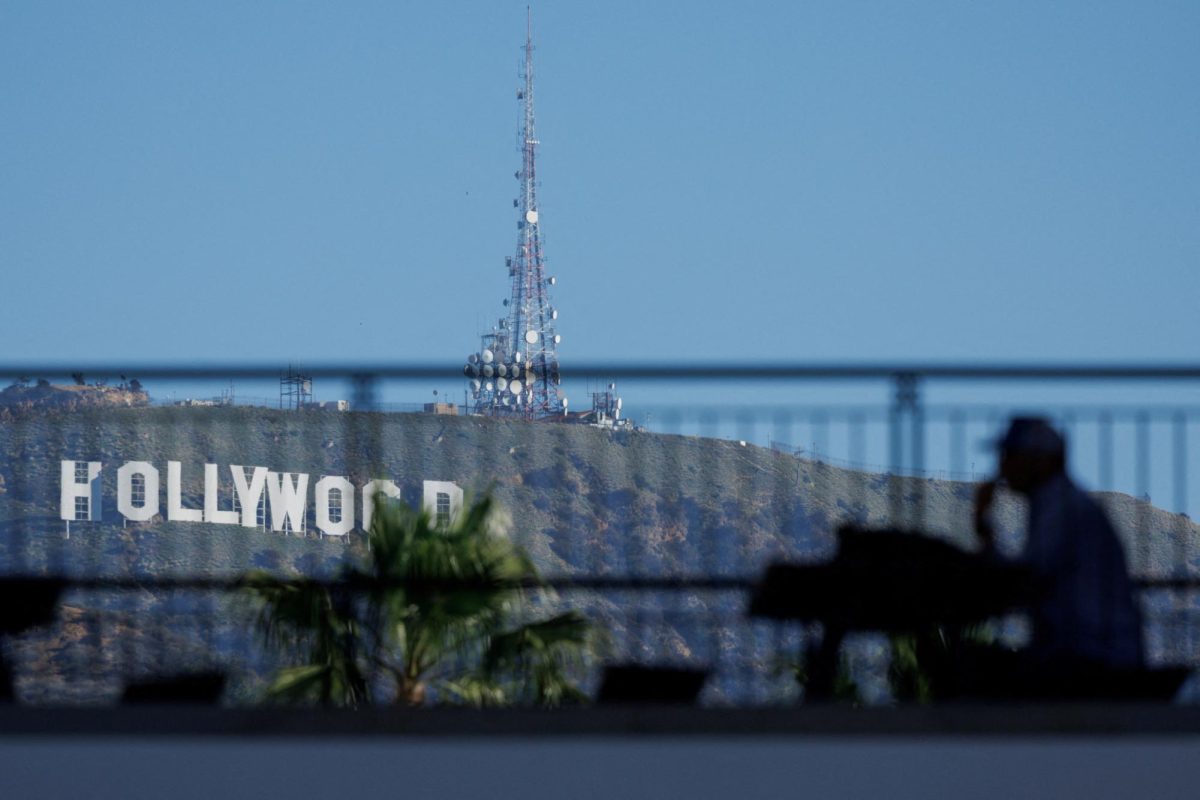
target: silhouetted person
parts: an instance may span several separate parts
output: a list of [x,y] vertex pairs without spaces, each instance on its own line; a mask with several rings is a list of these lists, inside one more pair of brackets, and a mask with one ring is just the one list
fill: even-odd
[[1041,418],[1015,418],[999,443],[999,478],[980,484],[976,491],[975,528],[985,550],[994,552],[994,533],[989,514],[998,486],[1003,486],[1028,498],[1029,510],[1027,542],[1018,560],[1036,575],[1044,590],[1030,612],[1033,629],[1027,664],[1065,673],[1082,669],[1137,669],[1143,665],[1141,621],[1122,545],[1101,507],[1066,475],[1066,448],[1064,438]]

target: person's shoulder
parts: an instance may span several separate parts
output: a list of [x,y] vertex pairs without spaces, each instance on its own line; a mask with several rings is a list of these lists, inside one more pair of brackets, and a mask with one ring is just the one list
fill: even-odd
[[1068,479],[1068,485],[1066,505],[1070,508],[1070,514],[1087,527],[1094,530],[1098,529],[1110,531],[1115,531],[1106,510],[1097,497]]
[[1091,492],[1068,478],[1065,482],[1069,488],[1067,490],[1072,502],[1078,503],[1080,506],[1092,509],[1101,510],[1101,506]]
[[1055,490],[1065,501],[1090,506],[1096,505],[1094,500],[1087,491],[1065,473],[1051,480]]

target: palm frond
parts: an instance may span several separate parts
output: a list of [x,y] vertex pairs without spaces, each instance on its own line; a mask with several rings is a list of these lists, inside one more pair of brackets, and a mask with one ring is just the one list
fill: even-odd
[[547,706],[583,703],[587,698],[576,686],[572,673],[581,669],[591,646],[593,625],[582,615],[572,611],[548,619],[524,624],[493,637],[481,663],[482,673],[495,680],[500,676],[508,676],[514,698]]
[[439,690],[450,703],[480,708],[499,707],[511,705],[511,700],[504,687],[492,680],[482,676],[473,674],[466,674],[450,680],[439,682]]
[[451,526],[439,525],[428,515],[388,501],[378,505],[369,535],[370,553],[362,564],[343,571],[343,582],[331,586],[304,579],[286,580],[259,572],[244,580],[248,592],[261,603],[260,626],[267,641],[305,647],[305,664],[280,671],[269,692],[277,698],[355,705],[370,699],[363,664],[394,677],[400,701],[423,703],[425,686],[436,685],[439,698],[473,706],[496,705],[516,700],[555,705],[583,699],[570,677],[589,653],[592,625],[574,611],[547,619],[513,623],[528,617],[525,589],[540,582],[530,556],[498,530],[496,505],[487,496],[469,505]]

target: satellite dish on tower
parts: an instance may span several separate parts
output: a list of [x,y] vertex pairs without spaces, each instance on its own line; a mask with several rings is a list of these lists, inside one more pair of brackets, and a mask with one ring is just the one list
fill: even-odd
[[507,372],[507,366],[502,363],[497,363],[495,369],[497,375],[502,376],[506,376]]
[[524,337],[527,344],[536,344],[538,340],[538,332],[530,330],[525,333]]
[[526,212],[525,217],[526,221],[531,224],[536,224],[538,220],[538,211],[531,209]]
[[522,384],[520,380],[515,379],[510,381],[508,385],[509,391],[514,395],[519,395],[522,390]]
[[508,381],[505,377],[501,377],[496,380],[496,384],[497,390],[502,392],[505,391],[508,385]]
[[494,359],[494,355],[490,349],[484,349],[482,353],[482,361],[486,364],[490,364]]

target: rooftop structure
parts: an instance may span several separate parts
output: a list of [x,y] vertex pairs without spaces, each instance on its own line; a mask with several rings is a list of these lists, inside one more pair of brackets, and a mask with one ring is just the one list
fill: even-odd
[[280,375],[279,409],[299,410],[311,404],[313,400],[312,387],[313,381],[311,375],[304,374],[299,368],[289,365],[288,370]]

